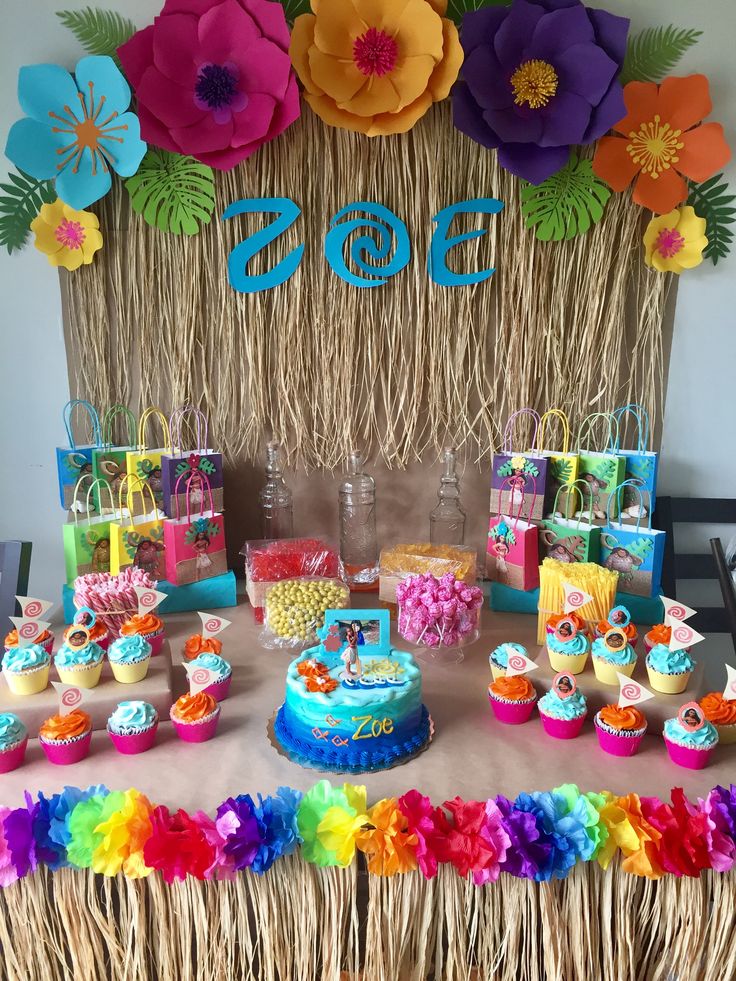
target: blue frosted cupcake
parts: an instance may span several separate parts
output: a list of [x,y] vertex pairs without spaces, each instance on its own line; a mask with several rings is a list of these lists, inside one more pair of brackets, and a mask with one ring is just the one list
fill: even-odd
[[9,688],[13,694],[22,696],[40,693],[45,690],[48,685],[51,658],[43,646],[34,644],[23,647],[12,648],[6,651],[2,663],[3,672]]
[[505,676],[508,662],[508,657],[509,653],[518,653],[526,657],[529,656],[526,648],[518,643],[510,642],[506,642],[499,645],[489,656],[489,660],[494,680]]
[[155,708],[147,702],[138,700],[122,701],[109,718],[107,724],[107,731],[114,746],[122,755],[133,755],[146,751],[153,746],[158,726],[159,717]]
[[65,643],[56,654],[54,661],[59,677],[62,683],[86,689],[92,689],[99,683],[105,651],[96,643],[91,641],[84,646],[76,648]]
[[713,751],[718,742],[718,733],[715,727],[707,721],[699,728],[694,730],[687,727],[676,717],[665,721],[663,736],[670,758],[678,765],[691,769],[701,769],[707,766]]
[[232,675],[232,669],[229,663],[218,655],[204,652],[188,664],[190,672],[197,668],[205,668],[217,675],[216,679],[203,690],[220,702],[226,699],[229,691]]
[[[604,684],[614,686],[619,686],[618,673],[631,677],[635,669],[637,661],[637,656],[634,649],[628,641],[626,635],[623,631],[616,628],[609,631],[606,637],[597,637],[592,644],[592,660],[595,674],[597,679]],[[620,638],[618,647],[609,646],[617,642],[615,638]]]
[[14,713],[0,713],[0,773],[8,773],[23,764],[28,740],[28,735],[26,727]]
[[546,733],[556,738],[563,739],[572,739],[579,735],[587,714],[587,703],[585,697],[579,690],[563,698],[552,688],[538,701],[538,708],[543,727]]
[[556,633],[547,634],[547,648],[550,665],[557,672],[570,672],[577,675],[584,671],[590,649],[590,643],[588,638],[581,630],[571,636],[567,637]]
[[669,647],[663,644],[656,644],[650,651],[646,658],[646,664],[650,685],[657,692],[669,694],[679,694],[686,690],[692,672],[695,666],[695,662],[687,651],[670,651]]
[[119,683],[128,684],[139,682],[146,677],[149,667],[152,650],[152,645],[141,635],[136,634],[127,636],[122,636],[113,642],[108,651],[108,657],[114,677]]

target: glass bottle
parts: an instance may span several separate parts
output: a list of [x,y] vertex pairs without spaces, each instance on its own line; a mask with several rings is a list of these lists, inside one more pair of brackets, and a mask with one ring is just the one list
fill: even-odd
[[438,505],[430,512],[430,540],[431,544],[454,545],[464,545],[466,513],[461,505],[460,498],[459,480],[456,469],[456,454],[454,448],[445,448],[442,455],[443,471],[438,492]]
[[280,443],[272,441],[267,444],[266,453],[266,482],[259,493],[262,535],[264,539],[280,539],[293,537],[293,514],[292,493],[286,484],[282,473],[281,452]]
[[354,450],[349,453],[347,476],[340,485],[339,496],[340,556],[344,574],[350,588],[359,591],[371,591],[377,589],[378,573],[378,550],[376,530],[375,483],[372,477],[363,471],[363,459],[361,453]]

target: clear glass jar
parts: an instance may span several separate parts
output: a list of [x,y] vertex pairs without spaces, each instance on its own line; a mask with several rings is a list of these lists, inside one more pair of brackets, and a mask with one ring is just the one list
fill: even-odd
[[443,471],[438,492],[438,505],[430,512],[430,543],[442,545],[464,545],[466,513],[461,505],[459,483],[456,468],[456,454],[454,448],[445,448],[442,455]]
[[261,512],[262,538],[267,539],[293,538],[293,509],[292,494],[283,477],[280,444],[272,441],[267,444],[266,453],[266,482],[259,493],[259,500]]
[[357,451],[350,451],[348,462],[348,472],[339,489],[340,558],[344,577],[351,589],[359,591],[375,591],[378,581],[378,549],[376,529],[376,504],[375,483],[372,477],[364,472],[362,455]]

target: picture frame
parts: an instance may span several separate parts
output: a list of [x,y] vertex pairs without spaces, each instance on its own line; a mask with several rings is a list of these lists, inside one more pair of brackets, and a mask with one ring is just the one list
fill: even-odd
[[361,655],[369,655],[388,656],[391,650],[390,633],[390,611],[385,609],[337,609],[325,611],[325,627],[337,626],[340,632],[341,646],[345,646],[345,630],[352,624],[357,622],[360,626],[359,632],[363,639],[358,641],[358,650]]

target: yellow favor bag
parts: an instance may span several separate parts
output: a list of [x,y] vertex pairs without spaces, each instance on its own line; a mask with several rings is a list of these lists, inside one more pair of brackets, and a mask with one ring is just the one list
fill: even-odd
[[[110,522],[109,528],[110,542],[110,573],[116,576],[123,568],[134,566],[143,570],[155,580],[165,579],[165,551],[163,535],[163,512],[157,508],[151,486],[137,477],[128,475],[121,486],[119,497],[119,520]],[[122,489],[125,488],[127,512],[122,509]],[[140,505],[136,509],[133,499],[137,493],[140,498]],[[150,511],[145,502],[146,494],[150,505]]]
[[[142,481],[150,488],[157,508],[163,509],[164,495],[162,477],[162,454],[172,454],[172,449],[169,423],[162,411],[155,407],[148,407],[140,417],[138,427],[138,441],[136,449],[126,451],[126,474]],[[146,433],[149,421],[155,418],[159,420],[163,445],[156,448],[149,448],[146,439]],[[139,514],[143,512],[132,511],[131,514]]]
[[[537,446],[540,453],[545,456],[549,457],[550,462],[544,506],[545,517],[554,517],[554,502],[562,487],[573,485],[577,479],[578,475],[579,458],[577,452],[569,452],[570,440],[570,429],[568,417],[565,412],[558,408],[548,409],[541,417],[537,438]],[[562,452],[546,450],[544,442],[544,433],[547,422],[554,417],[559,420],[562,433]]]

